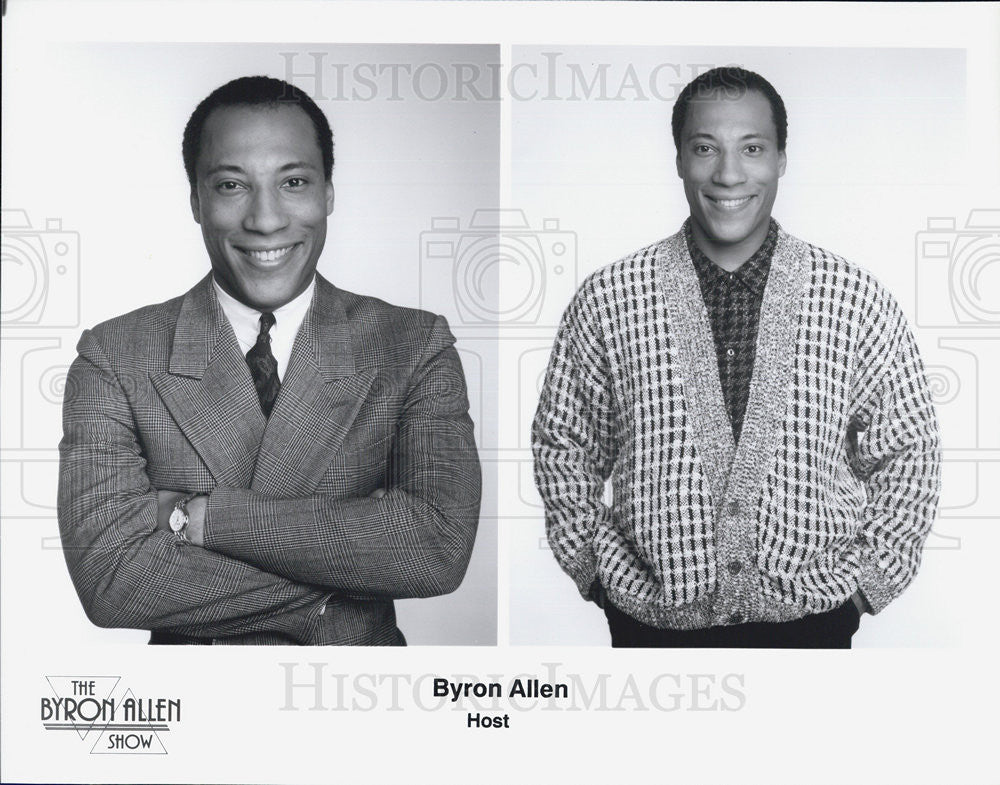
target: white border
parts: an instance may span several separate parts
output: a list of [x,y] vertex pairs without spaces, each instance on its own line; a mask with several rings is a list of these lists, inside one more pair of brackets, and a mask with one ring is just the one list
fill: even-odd
[[[227,653],[224,664],[208,652],[125,652],[108,646],[31,652],[31,630],[3,630],[3,781],[311,782],[356,781],[500,782],[522,780],[632,781],[649,776],[681,782],[983,782],[995,779],[993,711],[1000,696],[995,666],[995,617],[988,613],[960,649],[924,652],[891,650],[794,656],[733,652],[707,654],[612,652],[602,649],[426,649],[401,652],[258,650]],[[959,47],[968,51],[968,94],[977,98],[969,142],[981,160],[981,180],[966,194],[972,203],[999,204],[1000,138],[1000,13],[996,4],[754,4],[350,2],[73,2],[10,0],[3,32],[6,41],[301,41],[380,42],[683,44],[781,46]],[[278,661],[335,663],[341,673],[500,675],[506,680],[523,671],[545,676],[544,662],[558,661],[589,678],[633,675],[644,690],[662,673],[743,673],[747,703],[740,712],[643,711],[634,704],[625,711],[524,712],[509,730],[476,734],[463,728],[461,712],[424,712],[401,701],[397,712],[382,687],[375,711],[278,713],[283,697]],[[57,744],[40,734],[37,719],[40,675],[67,671],[86,674],[122,673],[136,692],[184,695],[190,719],[171,738],[171,754],[152,763],[143,757],[87,756],[67,738]],[[993,592],[994,553],[981,553],[980,569],[962,586],[942,587],[959,604]],[[3,582],[3,602],[39,602],[39,623],[44,625],[46,600]],[[4,50],[3,79],[24,78]],[[9,669],[14,649],[37,668]]]

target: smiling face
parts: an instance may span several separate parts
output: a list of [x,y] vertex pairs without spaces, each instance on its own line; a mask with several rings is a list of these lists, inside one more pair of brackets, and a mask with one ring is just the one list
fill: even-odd
[[681,136],[681,142],[677,158],[677,171],[683,182],[692,217],[692,234],[699,248],[718,265],[732,271],[754,254],[766,238],[779,178],[784,174],[786,159],[784,151],[778,151],[777,134],[769,102],[758,92],[748,91],[738,98],[731,98],[718,91],[690,102]]
[[327,218],[333,211],[333,186],[324,176],[322,157],[313,125],[307,114],[296,106],[236,106],[214,109],[205,123],[196,165],[196,184],[190,196],[194,219],[200,224],[215,278],[222,288],[243,303],[260,311],[273,311],[304,291],[312,279],[325,242]]

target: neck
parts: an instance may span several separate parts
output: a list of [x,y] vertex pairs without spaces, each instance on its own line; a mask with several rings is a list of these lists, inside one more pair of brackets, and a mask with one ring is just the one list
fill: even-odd
[[691,225],[692,238],[699,249],[715,264],[727,272],[732,272],[736,270],[752,257],[765,241],[770,225],[770,221],[766,222],[747,237],[735,243],[727,243],[714,240],[707,235],[697,221],[692,218]]

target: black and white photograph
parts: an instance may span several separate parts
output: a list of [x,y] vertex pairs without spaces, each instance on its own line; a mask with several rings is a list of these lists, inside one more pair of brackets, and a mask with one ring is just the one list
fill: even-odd
[[[849,648],[862,613],[878,613],[911,583],[935,514],[940,488],[940,446],[930,389],[901,309],[874,279],[844,259],[788,235],[771,215],[786,168],[788,121],[784,100],[766,77],[735,65],[705,70],[681,89],[670,114],[677,169],[691,213],[678,233],[588,276],[562,318],[533,424],[536,482],[544,503],[549,542],[560,565],[607,615],[613,647]],[[612,484],[611,508],[603,504],[604,482]]]
[[[538,344],[521,354],[521,429],[531,432],[535,488],[524,488],[525,507],[544,511],[545,527],[524,525],[512,552],[512,642],[629,646],[828,648],[954,645],[966,623],[939,589],[962,578],[957,525],[974,513],[961,502],[992,484],[949,455],[942,499],[942,440],[957,435],[955,416],[975,414],[974,389],[958,402],[947,338],[925,303],[949,293],[959,312],[985,314],[996,307],[988,244],[968,246],[977,232],[995,229],[998,212],[970,206],[966,214],[940,220],[941,192],[960,182],[966,133],[966,56],[962,50],[757,48],[515,47],[518,96],[513,108],[513,189],[525,204],[560,204],[560,224],[575,231],[578,288],[553,304]],[[996,363],[981,340],[991,321],[969,319],[965,345],[980,347],[984,375]],[[943,248],[943,260],[924,249]]]
[[1000,420],[993,402],[1000,360],[1000,4],[639,2],[628,0],[200,0],[7,0],[2,11],[2,319],[0,330],[0,782],[146,783],[517,782],[992,783],[993,708],[1000,699],[991,577],[1000,542]]
[[[482,472],[475,440],[492,427],[496,337],[483,330],[466,344],[457,342],[445,312],[456,322],[455,298],[421,302],[421,292],[452,289],[452,270],[433,256],[421,267],[417,235],[474,204],[484,211],[498,202],[499,103],[472,80],[468,104],[438,94],[434,71],[423,80],[394,85],[387,74],[429,63],[442,72],[459,62],[486,84],[497,47],[137,46],[65,47],[57,61],[75,63],[66,96],[10,124],[16,140],[69,114],[92,118],[48,154],[44,167],[62,174],[57,194],[31,157],[8,157],[7,172],[23,207],[5,211],[5,353],[8,363],[21,360],[24,386],[40,383],[26,372],[43,367],[41,383],[60,388],[44,402],[25,397],[20,416],[41,426],[23,435],[42,455],[59,448],[50,465],[22,466],[23,506],[39,515],[51,508],[51,489],[35,485],[58,465],[57,532],[47,538],[34,575],[43,575],[62,554],[80,604],[54,608],[53,634],[63,639],[171,644],[333,645],[496,644],[495,498],[481,502]],[[40,210],[65,216],[31,227]]]

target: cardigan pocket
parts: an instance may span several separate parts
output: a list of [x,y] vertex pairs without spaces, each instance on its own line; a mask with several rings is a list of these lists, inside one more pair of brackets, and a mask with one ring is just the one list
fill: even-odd
[[593,539],[598,575],[603,585],[613,592],[628,595],[639,601],[665,608],[680,607],[708,594],[716,587],[715,547],[710,535],[711,529],[706,527],[704,536],[688,539],[687,543],[698,546],[686,551],[680,539],[678,527],[672,527],[657,516],[648,533],[639,539],[633,530],[606,526],[600,526]]

